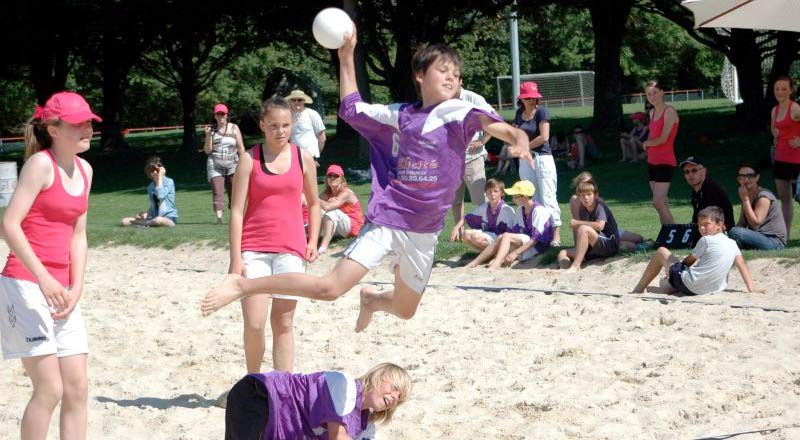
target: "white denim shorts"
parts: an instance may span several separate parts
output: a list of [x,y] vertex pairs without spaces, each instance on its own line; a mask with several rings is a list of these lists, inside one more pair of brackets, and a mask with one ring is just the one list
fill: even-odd
[[[333,222],[334,226],[334,234],[342,237],[346,237],[350,236],[351,220],[349,216],[339,209],[333,209],[335,210],[325,211],[322,216],[329,218]],[[320,228],[321,233],[323,228]]]
[[[245,269],[245,274],[247,279],[257,278],[284,273],[306,273],[306,261],[294,254],[288,253],[269,253],[249,251],[242,251],[242,258]],[[288,295],[272,294],[272,298],[278,298],[294,300],[303,299],[302,297]]]
[[349,245],[343,254],[370,270],[378,266],[386,256],[390,255],[390,269],[393,273],[397,267],[402,281],[413,290],[422,294],[428,282],[432,269],[439,232],[433,233],[418,233],[399,230],[388,227],[367,223],[362,229],[358,237]]
[[0,306],[2,310],[2,319],[0,319],[0,332],[4,360],[54,354],[59,357],[88,353],[88,339],[79,303],[66,319],[54,321],[51,315],[52,311],[38,285],[29,281],[0,276]]

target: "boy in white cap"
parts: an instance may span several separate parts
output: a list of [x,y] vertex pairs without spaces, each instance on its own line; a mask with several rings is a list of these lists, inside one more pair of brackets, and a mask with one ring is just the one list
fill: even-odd
[[534,184],[527,180],[520,180],[509,189],[504,189],[505,193],[512,196],[514,202],[518,207],[515,217],[515,223],[510,232],[502,233],[491,245],[487,247],[471,262],[465,267],[472,268],[484,263],[494,256],[489,266],[489,271],[496,271],[504,264],[510,265],[516,260],[525,261],[543,252],[548,248],[553,236],[553,219],[548,209],[536,203],[533,197],[535,190]]
[[310,108],[305,105],[313,103],[313,99],[301,90],[295,88],[284,98],[290,101],[292,107],[293,119],[292,133],[290,138],[290,142],[309,152],[315,159],[319,158],[326,141],[325,127],[322,119],[318,112]]

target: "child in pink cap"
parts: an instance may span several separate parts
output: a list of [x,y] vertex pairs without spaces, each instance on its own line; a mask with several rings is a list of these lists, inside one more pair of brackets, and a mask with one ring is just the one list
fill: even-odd
[[338,235],[342,237],[354,237],[358,235],[364,223],[360,202],[355,193],[349,188],[341,166],[333,164],[328,167],[325,177],[325,184],[326,188],[320,195],[320,205],[324,213],[322,217],[322,224],[320,230],[322,237],[318,251],[320,254],[325,253],[334,235]]
[[82,439],[86,437],[87,421],[87,362],[88,344],[84,322],[78,302],[83,292],[85,267],[87,256],[86,228],[88,200],[93,172],[91,166],[76,155],[89,149],[93,133],[92,121],[102,121],[79,94],[61,91],[50,98],[43,108],[38,106],[25,131],[25,161],[16,187],[2,220],[2,232],[11,251],[0,279],[0,307],[9,313],[8,319],[0,321],[4,359],[21,358],[23,366],[33,385],[33,393],[21,420],[21,438],[46,438],[53,410],[61,402],[60,438]]

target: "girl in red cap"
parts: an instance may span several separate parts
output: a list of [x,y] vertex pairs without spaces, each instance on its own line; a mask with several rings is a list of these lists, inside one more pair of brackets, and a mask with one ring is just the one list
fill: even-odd
[[240,157],[245,151],[241,133],[237,125],[228,121],[228,108],[225,104],[219,103],[214,106],[214,120],[210,127],[205,128],[204,152],[208,155],[207,164],[207,177],[212,188],[213,206],[216,216],[216,224],[222,224],[222,216],[225,205],[225,197],[226,193],[230,202],[233,177]]
[[348,188],[342,167],[333,163],[328,167],[325,177],[326,190],[320,195],[320,205],[324,211],[321,228],[322,238],[317,253],[325,253],[335,233],[344,237],[354,237],[358,235],[364,223],[359,199],[352,190]]
[[[282,98],[270,98],[262,104],[260,126],[264,134],[264,143],[255,146],[242,156],[234,177],[229,231],[230,239],[230,273],[252,278],[284,273],[305,273],[306,263],[316,261],[321,209],[318,202],[316,169],[313,156],[289,141],[292,131],[292,116],[290,104]],[[244,325],[243,337],[248,374],[260,372],[265,349],[264,329],[269,311],[273,339],[272,348],[272,363],[275,370],[292,371],[294,356],[293,319],[299,297],[284,295],[255,295],[241,300]],[[309,210],[309,232],[306,238],[300,201],[304,194]]]
[[21,439],[46,439],[52,413],[61,402],[60,438],[81,439],[86,438],[87,422],[87,336],[79,302],[84,286],[84,272],[87,256],[86,228],[88,199],[93,174],[91,166],[76,155],[89,149],[93,133],[92,121],[101,121],[81,96],[71,92],[61,92],[50,97],[43,108],[37,106],[36,113],[25,127],[25,161],[16,187],[2,220],[2,232],[11,251],[0,279],[0,307],[9,314],[0,324],[4,359],[20,358],[33,387],[33,393],[21,420]]
[[542,97],[535,82],[523,82],[520,86],[520,92],[518,96],[518,103],[519,107],[515,115],[513,125],[525,131],[529,139],[529,147],[534,159],[529,161],[519,160],[519,175],[521,179],[529,180],[537,189],[535,197],[538,202],[549,210],[553,220],[554,233],[551,245],[555,247],[560,246],[561,213],[557,198],[557,171],[549,142],[550,134],[550,116],[547,107],[539,107],[539,101]]

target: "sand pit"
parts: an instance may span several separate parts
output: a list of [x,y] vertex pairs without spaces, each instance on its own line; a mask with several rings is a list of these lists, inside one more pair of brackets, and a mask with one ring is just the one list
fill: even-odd
[[[495,274],[437,265],[417,316],[408,322],[377,314],[366,334],[353,333],[358,304],[357,288],[334,303],[304,301],[296,316],[296,370],[306,372],[337,368],[357,375],[379,361],[392,361],[407,368],[415,380],[414,394],[391,425],[379,428],[379,438],[386,439],[646,439],[700,438],[782,428],[742,435],[735,439],[800,439],[800,267],[765,259],[748,262],[757,286],[768,289],[766,295],[744,293],[738,272],[731,272],[729,292],[686,301],[658,301],[665,295],[626,295],[645,264],[618,259],[603,266],[592,265],[571,279],[551,269],[505,269]],[[82,300],[90,341],[89,439],[218,439],[224,435],[224,411],[214,405],[218,396],[244,373],[240,307],[234,304],[205,319],[199,313],[199,301],[205,290],[220,280],[228,265],[227,250],[188,246],[169,251],[123,247],[90,249],[86,291]],[[31,389],[19,361],[0,362],[0,438],[14,438]],[[323,273],[336,259],[326,255],[311,267],[311,273]],[[392,277],[384,267],[366,276],[369,281],[390,282]],[[460,289],[455,285],[522,288],[534,290]],[[54,416],[49,438],[57,438],[57,420]],[[271,366],[268,347],[265,369]],[[586,296],[563,292],[596,293]]]

